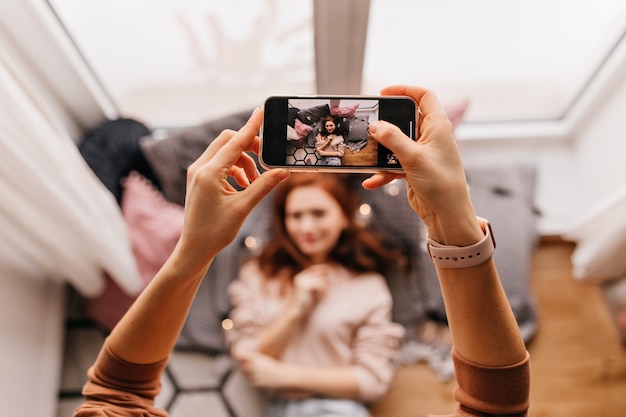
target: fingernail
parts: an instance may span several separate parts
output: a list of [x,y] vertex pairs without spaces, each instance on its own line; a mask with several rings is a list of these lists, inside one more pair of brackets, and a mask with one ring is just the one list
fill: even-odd
[[280,168],[275,170],[278,172],[275,174],[280,182],[284,180],[288,177],[290,176],[290,172],[286,169]]
[[373,134],[375,134],[379,124],[378,121],[373,121],[375,122],[370,123],[368,128],[370,133]]
[[260,107],[256,107],[252,113],[251,117],[252,116],[254,116],[260,109]]

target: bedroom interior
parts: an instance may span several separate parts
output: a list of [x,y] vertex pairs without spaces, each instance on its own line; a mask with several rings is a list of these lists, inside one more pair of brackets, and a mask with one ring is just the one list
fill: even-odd
[[[383,86],[396,82],[432,86],[440,96],[456,130],[476,211],[491,220],[498,240],[496,263],[533,362],[531,415],[622,416],[626,408],[626,265],[626,129],[622,117],[626,104],[626,6],[620,1],[559,3],[525,2],[524,8],[486,0],[460,6],[453,16],[437,1],[344,0],[233,2],[231,6],[212,1],[164,2],[161,7],[142,1],[81,2],[77,0],[10,0],[0,3],[0,189],[6,197],[0,205],[0,267],[2,286],[0,293],[0,398],[8,415],[68,417],[81,399],[80,389],[104,337],[166,259],[179,237],[182,220],[186,168],[222,129],[239,129],[254,108],[272,94],[375,94]],[[236,239],[216,260],[201,287],[163,381],[163,391],[156,401],[174,417],[206,414],[235,417],[259,415],[259,395],[237,371],[225,347],[223,322],[230,307],[224,293],[240,262],[269,236],[266,204],[259,205]],[[410,283],[390,277],[395,319],[407,327],[409,336],[398,359],[400,367],[388,396],[370,408],[375,417],[452,412],[455,405],[445,315],[434,271],[423,259],[421,226],[393,221],[407,218],[403,185],[395,183],[364,198],[364,220],[389,228],[415,247],[416,266]],[[535,17],[533,34],[522,30]]]

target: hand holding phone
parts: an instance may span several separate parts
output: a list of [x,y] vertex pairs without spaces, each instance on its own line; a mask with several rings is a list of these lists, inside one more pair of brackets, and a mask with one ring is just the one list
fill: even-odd
[[260,162],[266,168],[286,168],[293,171],[303,171],[310,170],[340,172],[375,172],[383,170],[402,170],[399,161],[391,151],[373,139],[368,133],[368,127],[371,122],[378,120],[385,120],[398,126],[407,136],[414,139],[416,116],[416,105],[413,99],[403,96],[274,96],[266,99],[260,154]]

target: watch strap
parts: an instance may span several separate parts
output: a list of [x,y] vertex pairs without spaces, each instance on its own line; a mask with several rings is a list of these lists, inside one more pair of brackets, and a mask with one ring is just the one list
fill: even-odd
[[469,246],[465,246],[443,245],[427,237],[427,248],[430,258],[435,265],[440,268],[462,268],[475,266],[485,262],[492,257],[495,250],[495,242],[489,221],[478,216],[477,218],[485,235],[481,241]]

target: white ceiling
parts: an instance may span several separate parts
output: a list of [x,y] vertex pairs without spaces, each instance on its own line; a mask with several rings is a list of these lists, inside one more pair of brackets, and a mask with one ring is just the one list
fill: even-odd
[[375,94],[384,85],[399,83],[420,84],[434,89],[444,100],[469,99],[470,105],[466,120],[468,124],[520,123],[563,119],[592,81],[622,37],[626,28],[626,2],[619,0],[586,1],[438,0],[276,0],[263,2],[256,0],[173,0],[154,2],[150,0],[48,0],[80,51],[125,116],[140,118],[153,125],[183,125],[258,105],[269,95],[325,92]]

